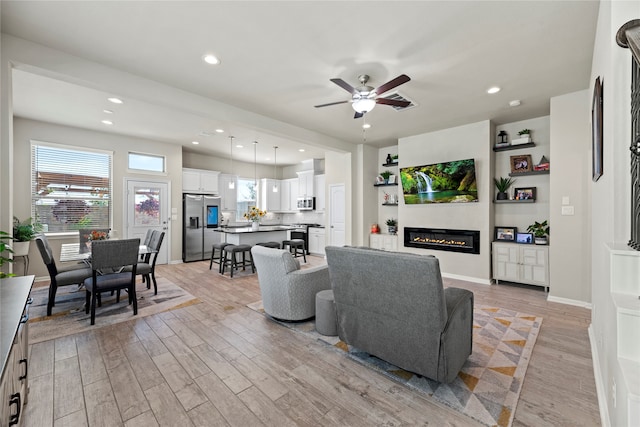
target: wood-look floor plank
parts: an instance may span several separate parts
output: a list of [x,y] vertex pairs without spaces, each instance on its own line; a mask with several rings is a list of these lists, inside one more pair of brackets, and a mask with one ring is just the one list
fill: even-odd
[[127,358],[130,364],[140,386],[143,391],[160,384],[164,382],[164,378],[145,349],[142,342],[139,342],[128,345],[124,350]]
[[171,391],[167,384],[162,384],[144,391],[157,421],[160,426],[166,426],[170,427],[179,426],[191,426],[193,425],[182,406]]
[[77,411],[85,409],[82,383],[80,369],[77,356],[56,360],[55,364],[54,385],[54,419],[62,418]]
[[[188,373],[191,378],[196,378],[212,371],[199,359],[180,337],[174,335],[163,339],[163,342],[176,359],[182,366],[184,370]],[[199,340],[199,345],[204,343],[203,341]]]
[[246,406],[267,426],[290,427],[296,427],[296,423],[288,417],[274,405],[272,400],[255,387],[251,387],[238,394],[238,398],[243,401]]
[[76,344],[78,352],[78,356],[83,384],[86,386],[95,382],[107,379],[108,377],[106,369],[102,357],[100,347],[93,333],[86,333],[84,334],[79,334],[76,338]]
[[29,378],[32,379],[41,375],[52,375],[54,371],[55,356],[54,352],[55,344],[55,340],[50,340],[30,345],[29,360]]
[[77,356],[77,350],[75,341],[75,337],[76,336],[72,335],[59,338],[55,340],[55,359],[56,361],[72,357]]
[[[52,372],[34,377],[29,379],[29,402],[24,408],[24,416],[23,418],[25,427],[47,427],[53,425],[54,418],[53,411],[54,381],[54,375],[52,370]],[[53,350],[49,354],[53,360]],[[53,344],[49,348],[53,349]]]
[[236,394],[248,388],[253,384],[246,378],[228,361],[212,347],[206,344],[193,348],[193,350],[199,357],[216,375],[219,378]]
[[170,352],[169,352],[153,357],[152,359],[158,369],[173,392],[176,392],[184,388],[193,383],[193,380],[176,359]]
[[146,412],[135,417],[127,421],[124,425],[126,427],[155,427],[159,425],[152,411]]
[[80,410],[75,412],[74,412],[65,416],[61,418],[56,419],[54,423],[54,427],[82,427],[89,426],[88,422],[87,424],[86,414],[84,410]]
[[229,425],[224,418],[211,402],[207,400],[208,401],[194,408],[188,412],[188,414],[195,427],[225,427]]
[[109,380],[106,378],[89,384],[84,387],[84,392],[86,404],[86,413],[90,426],[102,426],[106,427],[111,426],[117,427],[122,425],[122,420]]

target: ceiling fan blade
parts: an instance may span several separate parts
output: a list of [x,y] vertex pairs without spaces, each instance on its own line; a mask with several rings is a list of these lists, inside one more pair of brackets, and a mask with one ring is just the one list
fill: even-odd
[[353,87],[343,80],[339,78],[334,78],[329,80],[347,91],[352,94],[356,94],[357,90]]
[[345,101],[341,101],[324,104],[319,105],[315,105],[315,108],[319,108],[329,106],[335,105],[342,104],[350,102],[351,101],[347,100]]
[[384,98],[376,98],[376,103],[379,104],[389,105],[393,106],[402,107],[407,107],[412,104],[410,103],[412,102],[406,101],[396,100]]
[[407,75],[403,74],[394,79],[382,85],[375,90],[376,94],[379,95],[388,91],[394,88],[411,80]]
[[364,116],[364,113],[356,112],[355,111],[354,119],[356,119],[360,118]]

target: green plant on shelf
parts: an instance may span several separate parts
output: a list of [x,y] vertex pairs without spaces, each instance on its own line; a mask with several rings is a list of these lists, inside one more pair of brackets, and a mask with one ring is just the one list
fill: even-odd
[[527,229],[527,231],[533,233],[535,238],[542,238],[546,237],[549,233],[549,228],[547,220],[540,222],[534,221],[534,224],[529,225]]
[[380,177],[381,175],[385,181],[388,181],[389,178],[392,174],[393,173],[389,170],[384,170],[384,171],[380,173]]
[[531,131],[530,129],[524,129],[520,131],[519,130],[518,134],[523,137],[528,136],[530,135]]

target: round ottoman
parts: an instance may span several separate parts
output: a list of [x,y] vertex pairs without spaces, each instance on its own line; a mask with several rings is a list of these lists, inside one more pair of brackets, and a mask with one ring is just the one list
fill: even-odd
[[333,290],[324,290],[316,293],[316,328],[317,332],[323,335],[332,336],[338,335],[337,328],[337,320]]

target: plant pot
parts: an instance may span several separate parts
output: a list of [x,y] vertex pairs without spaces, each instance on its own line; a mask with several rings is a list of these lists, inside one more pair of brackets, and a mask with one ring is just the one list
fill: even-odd
[[388,230],[389,234],[395,235],[397,232],[397,226],[388,226]]
[[498,192],[496,198],[498,200],[507,200],[508,198],[508,194],[505,192]]
[[259,229],[259,222],[252,222],[251,228],[255,231]]
[[11,245],[12,247],[14,257],[15,256],[23,256],[28,255],[29,252],[30,242],[31,241],[21,242],[14,241]]
[[535,237],[535,244],[540,245],[547,245],[548,242],[547,237]]

